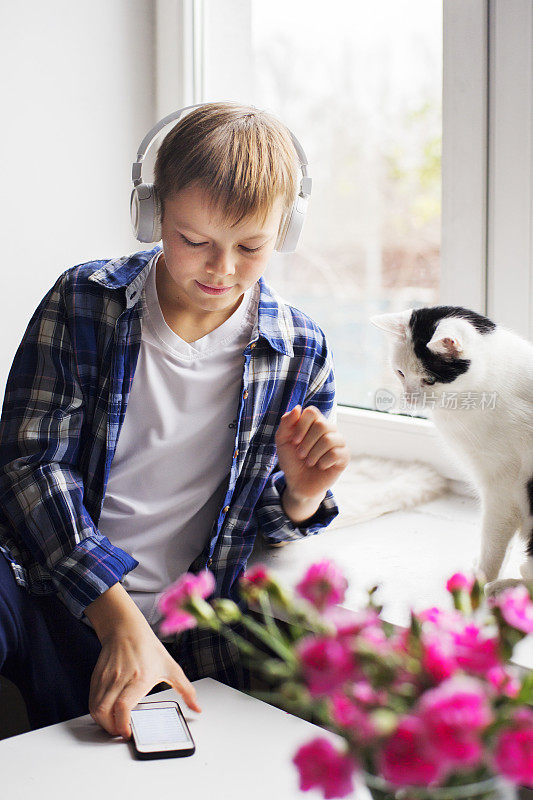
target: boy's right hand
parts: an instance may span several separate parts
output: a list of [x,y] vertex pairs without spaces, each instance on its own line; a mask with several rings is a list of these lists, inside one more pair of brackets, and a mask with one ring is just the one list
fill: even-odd
[[[89,710],[94,720],[112,735],[122,735],[126,740],[131,737],[130,715],[133,708],[157,684],[164,681],[177,691],[192,710],[200,712],[195,690],[181,668],[168,652],[122,586],[117,584],[86,608],[86,614],[93,625],[103,647],[90,679]],[[103,617],[104,607],[109,613]]]
[[164,647],[146,622],[146,630],[139,629],[113,635],[102,642],[102,649],[91,678],[89,702],[89,709],[93,719],[112,735],[121,735],[128,740],[131,735],[130,716],[132,710],[137,704],[154,686],[163,681],[167,683],[180,693],[189,707],[195,711],[201,711],[196,700],[196,692],[181,668]]

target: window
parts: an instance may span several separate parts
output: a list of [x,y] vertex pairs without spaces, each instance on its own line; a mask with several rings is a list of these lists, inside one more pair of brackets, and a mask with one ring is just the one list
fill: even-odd
[[[309,311],[326,330],[336,357],[341,407],[338,415],[354,451],[428,460],[450,476],[458,475],[439,451],[431,422],[372,411],[375,390],[393,384],[386,367],[384,340],[365,320],[376,310],[437,302],[463,305],[488,314],[524,335],[533,335],[533,273],[531,248],[532,186],[533,6],[526,0],[504,3],[497,0],[375,0],[333,0],[325,6],[314,0],[264,3],[254,0],[175,0],[180,10],[181,62],[190,71],[192,47],[196,73],[176,95],[163,68],[157,76],[161,116],[179,105],[215,99],[233,99],[268,107],[287,123],[301,141],[309,158],[314,189],[300,253],[276,258],[269,277],[283,295]],[[167,1],[158,3],[158,30],[171,27]],[[168,49],[158,54],[160,63],[168,63]],[[442,185],[442,206],[439,212],[439,181]]]
[[[397,392],[397,385],[388,365],[386,338],[368,322],[373,313],[438,303],[440,263],[442,28],[442,0],[334,0],[325,14],[322,0],[269,0],[250,0],[249,11],[248,96],[238,98],[275,112],[299,138],[308,157],[314,189],[300,246],[295,254],[273,258],[266,277],[284,298],[306,311],[325,331],[335,356],[338,401],[345,405],[374,408],[374,394],[380,386]],[[231,59],[231,49],[222,61],[209,55],[220,4],[205,4],[206,32],[205,99],[236,99],[231,69],[224,74],[224,63]]]

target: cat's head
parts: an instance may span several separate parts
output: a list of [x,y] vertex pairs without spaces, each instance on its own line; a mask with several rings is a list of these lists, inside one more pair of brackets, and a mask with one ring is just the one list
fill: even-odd
[[462,390],[476,384],[477,380],[483,377],[486,360],[486,336],[494,331],[497,326],[491,320],[465,308],[449,306],[435,306],[376,316],[371,318],[372,323],[387,333],[392,343],[391,363],[397,377],[401,380],[404,391],[409,394],[443,390],[453,385],[453,390]]

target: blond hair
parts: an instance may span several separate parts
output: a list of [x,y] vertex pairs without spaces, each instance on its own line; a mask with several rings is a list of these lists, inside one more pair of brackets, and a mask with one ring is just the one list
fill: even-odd
[[207,103],[189,113],[167,134],[158,150],[154,168],[154,182],[161,205],[161,218],[164,214],[165,200],[193,182],[198,182],[208,191],[212,203],[222,208],[229,223],[234,226],[246,217],[259,218],[263,223],[278,197],[282,197],[285,212],[291,207],[297,192],[299,160],[288,129],[273,115],[255,108],[234,103]]

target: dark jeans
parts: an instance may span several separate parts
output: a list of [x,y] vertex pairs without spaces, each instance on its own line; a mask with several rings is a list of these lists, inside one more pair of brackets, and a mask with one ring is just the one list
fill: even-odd
[[[32,730],[89,713],[88,704],[91,675],[101,650],[101,645],[95,632],[84,623],[73,616],[55,595],[42,596],[31,594],[17,584],[8,561],[0,553],[0,672],[18,687],[24,699]],[[165,684],[158,684],[153,691],[168,688]],[[167,644],[167,648],[172,655],[172,644]]]

